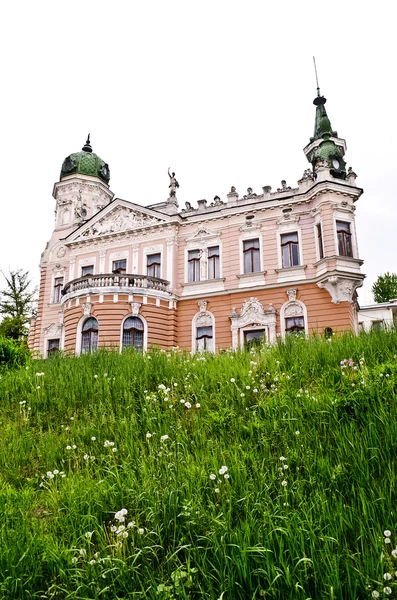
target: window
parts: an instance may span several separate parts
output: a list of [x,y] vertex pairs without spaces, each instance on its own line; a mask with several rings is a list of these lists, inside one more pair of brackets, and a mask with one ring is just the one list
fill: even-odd
[[90,276],[92,276],[94,272],[94,267],[93,265],[89,265],[87,266],[83,266],[81,269],[81,277]]
[[137,317],[129,317],[124,321],[123,330],[123,338],[122,347],[125,348],[134,347],[140,350],[144,349],[143,348],[143,343],[144,325],[142,321]]
[[352,246],[352,237],[350,227],[350,222],[336,221],[336,225],[338,242],[338,252],[340,256],[353,257]]
[[322,229],[321,224],[318,224],[317,227],[317,238],[318,242],[319,258],[322,259],[324,258],[323,244],[322,233]]
[[201,352],[204,351],[213,351],[213,331],[212,326],[207,326],[205,327],[197,327],[196,332],[196,349]]
[[126,271],[127,263],[127,259],[122,259],[124,260],[116,260],[112,262],[112,271],[114,274],[125,273]]
[[220,263],[219,246],[217,246],[208,248],[208,279],[216,279],[220,277]]
[[161,274],[161,254],[159,253],[155,253],[157,254],[152,254],[147,256],[147,275],[151,277],[155,277],[160,278]]
[[281,234],[282,267],[287,268],[297,266],[300,264],[299,253],[298,232],[293,233]]
[[372,329],[376,331],[379,331],[383,329],[383,321],[381,320],[375,320],[377,321],[372,321],[371,324]]
[[195,282],[200,281],[200,262],[201,250],[192,250],[188,252],[188,282]]
[[266,342],[266,333],[265,329],[258,329],[252,330],[244,331],[244,346],[249,349],[254,346],[259,346],[264,339]]
[[48,357],[52,356],[58,352],[60,348],[60,340],[58,339],[50,339],[49,341],[48,339],[47,350],[47,355]]
[[243,242],[244,268],[244,273],[251,273],[260,271],[260,258],[259,239],[253,239],[251,240],[247,240]]
[[58,303],[61,301],[61,297],[63,286],[64,279],[63,277],[59,277],[54,279],[53,304],[54,303]]
[[96,350],[98,345],[98,321],[93,317],[89,317],[84,323],[82,328],[81,351],[83,353],[87,353]]
[[326,327],[324,330],[324,337],[327,339],[331,338],[333,335],[333,329],[330,327]]
[[304,323],[304,317],[302,316],[300,317],[294,317],[286,318],[285,321],[285,330],[286,334],[298,334],[303,332],[303,334],[305,330]]

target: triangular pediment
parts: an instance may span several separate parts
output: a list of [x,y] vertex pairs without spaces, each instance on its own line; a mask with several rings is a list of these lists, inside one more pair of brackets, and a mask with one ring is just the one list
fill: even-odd
[[104,209],[95,215],[86,223],[80,227],[67,238],[67,242],[81,241],[144,228],[167,224],[171,222],[171,218],[167,215],[160,215],[153,210],[145,208],[123,200],[116,199]]

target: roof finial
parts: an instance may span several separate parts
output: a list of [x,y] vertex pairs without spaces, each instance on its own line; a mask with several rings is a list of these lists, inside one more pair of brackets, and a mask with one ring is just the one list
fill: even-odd
[[313,103],[317,106],[323,105],[327,102],[325,97],[320,95],[320,87],[319,87],[317,71],[315,58],[313,55],[313,58],[315,73],[317,88],[317,96],[314,100]]
[[316,80],[317,88],[317,95],[319,98],[320,94],[320,90],[318,81],[318,77],[316,65],[316,61],[314,55],[313,57],[314,67]]
[[82,149],[82,151],[90,153],[92,152],[92,148],[90,142],[90,135],[89,133],[85,144]]

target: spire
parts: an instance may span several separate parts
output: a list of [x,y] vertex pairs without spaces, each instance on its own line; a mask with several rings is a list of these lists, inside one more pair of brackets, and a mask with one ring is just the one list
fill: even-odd
[[332,130],[332,127],[325,108],[326,101],[327,101],[325,97],[320,95],[320,89],[321,88],[317,87],[317,96],[314,100],[313,103],[316,107],[315,125],[314,130],[314,134],[310,141],[310,142],[326,137],[325,140],[332,136],[337,138],[337,132]]
[[90,153],[92,153],[92,148],[90,142],[90,135],[89,133],[85,144],[82,149],[82,151]]

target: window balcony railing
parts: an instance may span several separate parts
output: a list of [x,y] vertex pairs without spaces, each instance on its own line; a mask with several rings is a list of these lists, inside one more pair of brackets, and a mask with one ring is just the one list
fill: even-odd
[[171,294],[168,289],[169,281],[159,278],[145,275],[133,274],[117,274],[111,273],[109,274],[88,275],[72,280],[65,284],[62,293],[63,297],[69,294],[94,288],[100,290],[107,288],[115,288],[120,289],[137,288],[149,290],[154,290]]

